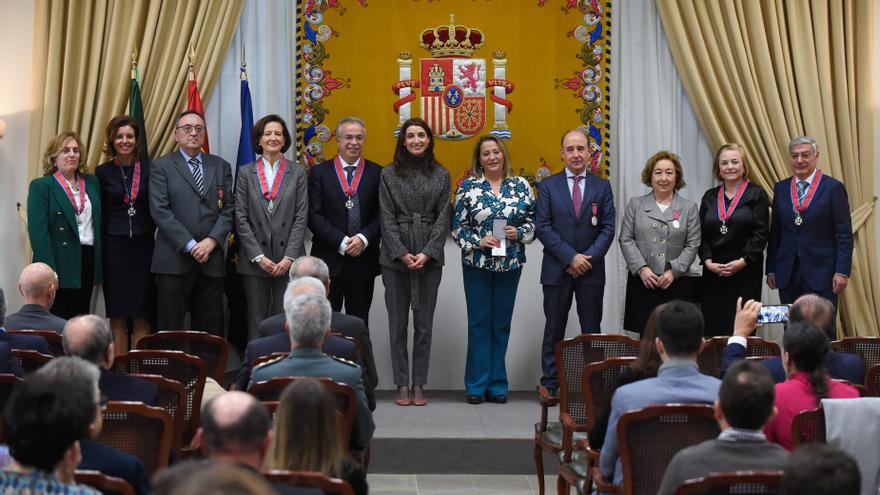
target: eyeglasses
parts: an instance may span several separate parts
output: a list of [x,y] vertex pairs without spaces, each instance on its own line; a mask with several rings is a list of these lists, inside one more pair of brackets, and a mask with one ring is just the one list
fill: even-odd
[[811,152],[794,153],[790,153],[790,158],[793,160],[801,159],[806,160],[812,157],[813,156],[813,152],[809,151]]
[[347,135],[342,137],[342,141],[346,142],[350,142],[361,143],[365,141],[365,137],[363,136],[358,135],[354,136]]
[[206,126],[201,126],[183,125],[177,127],[176,130],[182,131],[186,134],[189,134],[194,131],[199,134],[206,132]]
[[101,395],[98,404],[100,410],[106,410],[109,400],[109,399],[106,395],[102,394]]

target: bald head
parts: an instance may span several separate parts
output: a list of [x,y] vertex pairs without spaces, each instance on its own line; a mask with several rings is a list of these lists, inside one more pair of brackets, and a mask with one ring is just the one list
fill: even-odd
[[66,355],[78,357],[108,370],[112,366],[114,355],[112,347],[113,339],[113,334],[106,319],[95,315],[82,315],[70,319],[65,326],[62,335],[62,342]]
[[289,276],[291,281],[304,277],[312,277],[317,279],[326,286],[327,293],[329,290],[330,279],[329,274],[329,269],[326,263],[319,258],[311,256],[303,256],[296,259],[290,267]]
[[807,294],[798,298],[791,306],[789,320],[792,323],[803,321],[811,323],[821,328],[831,340],[836,340],[835,317],[835,309],[832,302],[815,294]]
[[54,298],[55,292],[58,286],[58,277],[52,268],[46,264],[41,262],[37,262],[29,265],[22,271],[19,282],[19,289],[25,301],[25,304],[38,304],[46,307],[50,307]]
[[239,391],[231,391],[218,396],[208,402],[201,413],[202,447],[206,454],[213,459],[218,457],[258,455],[262,457],[268,444],[271,421],[265,408],[253,395]]

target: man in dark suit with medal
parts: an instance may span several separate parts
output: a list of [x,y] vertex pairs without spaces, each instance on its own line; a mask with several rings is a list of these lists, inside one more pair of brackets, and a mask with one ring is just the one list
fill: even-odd
[[193,329],[219,334],[222,329],[222,298],[225,267],[223,251],[233,220],[233,201],[231,168],[228,162],[219,157],[202,152],[206,134],[205,120],[196,111],[184,111],[176,120],[175,137],[180,149],[161,157],[153,162],[150,178],[150,211],[158,229],[151,268],[152,272],[157,274],[158,294],[158,330],[182,329],[185,313],[190,310]]
[[363,121],[352,116],[340,119],[336,131],[338,155],[314,167],[310,174],[308,191],[309,197],[308,225],[314,236],[311,255],[323,259],[329,267],[332,283],[328,297],[334,311],[341,311],[344,303],[346,314],[357,316],[367,324],[372,301],[375,277],[380,273],[378,261],[380,236],[379,215],[379,181],[382,168],[377,164],[363,158],[366,129]]
[[536,212],[536,232],[544,247],[540,279],[544,296],[544,311],[546,320],[542,348],[542,373],[541,383],[554,396],[558,383],[554,354],[555,346],[564,336],[573,295],[576,299],[581,333],[598,333],[600,329],[605,280],[604,258],[613,240],[615,228],[615,211],[612,191],[609,182],[588,172],[589,148],[587,135],[582,130],[570,130],[563,135],[561,153],[565,166],[564,170],[547,178],[539,184]]
[[768,288],[779,289],[780,300],[784,303],[792,303],[803,294],[814,293],[831,301],[836,308],[838,295],[846,288],[851,269],[853,245],[851,218],[847,193],[842,183],[817,169],[819,153],[815,140],[807,136],[801,136],[791,141],[788,147],[793,176],[775,184],[766,268]]

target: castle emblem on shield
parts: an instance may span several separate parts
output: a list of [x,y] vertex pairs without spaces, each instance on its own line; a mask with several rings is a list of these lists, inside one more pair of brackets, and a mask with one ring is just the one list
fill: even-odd
[[398,62],[400,79],[391,88],[400,98],[394,103],[394,109],[400,116],[399,125],[411,117],[411,106],[416,98],[413,88],[421,88],[419,99],[419,114],[430,126],[436,138],[450,140],[461,140],[477,135],[484,129],[487,117],[487,87],[493,92],[488,97],[494,102],[495,120],[491,133],[503,138],[511,137],[506,122],[506,114],[513,105],[506,98],[507,93],[513,92],[513,84],[505,80],[506,59],[503,52],[496,52],[493,61],[493,78],[487,80],[487,64],[485,59],[473,57],[473,52],[483,46],[484,36],[480,30],[456,24],[452,13],[449,24],[425,30],[420,34],[420,46],[430,51],[433,57],[419,59],[417,79],[412,77],[412,55],[406,52],[401,53]]

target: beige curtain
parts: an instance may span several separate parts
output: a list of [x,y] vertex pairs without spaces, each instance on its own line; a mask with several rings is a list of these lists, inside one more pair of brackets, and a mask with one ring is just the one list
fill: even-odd
[[112,116],[127,112],[130,82],[129,76],[132,53],[137,51],[150,155],[156,156],[170,151],[174,146],[172,129],[174,116],[186,107],[187,57],[189,46],[193,47],[196,72],[203,101],[207,100],[222,67],[223,58],[232,40],[243,6],[243,0],[152,0],[39,0],[35,10],[33,93],[30,141],[29,177],[41,176],[40,157],[46,142],[59,132],[71,129],[79,134],[87,150],[87,162],[91,168],[103,161],[102,148],[104,127]]
[[846,184],[853,216],[855,244],[851,280],[840,301],[841,327],[845,335],[877,335],[880,304],[875,227],[871,217],[874,213],[873,111],[871,104],[872,30],[874,0],[656,0],[677,68],[710,144],[715,148],[726,142],[741,142],[747,149],[756,181],[771,193],[773,183],[791,175],[786,149],[791,138],[804,134],[815,137],[820,147],[820,168]]

